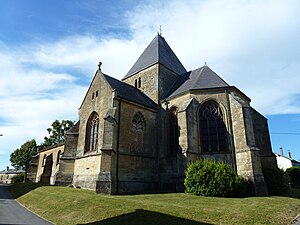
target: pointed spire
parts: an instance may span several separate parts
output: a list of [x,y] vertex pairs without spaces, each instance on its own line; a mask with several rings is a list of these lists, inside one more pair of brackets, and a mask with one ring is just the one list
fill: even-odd
[[178,75],[182,74],[186,72],[186,70],[181,63],[175,54],[167,43],[163,37],[158,34],[151,42],[140,56],[138,59],[123,79],[123,80],[149,67],[157,63],[159,63],[167,68],[172,71],[178,74]]

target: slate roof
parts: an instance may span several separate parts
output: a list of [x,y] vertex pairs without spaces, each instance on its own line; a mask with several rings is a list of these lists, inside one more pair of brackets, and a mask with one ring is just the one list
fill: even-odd
[[79,129],[80,121],[78,121],[73,125],[74,126],[70,128],[66,133],[70,133],[68,134],[74,133],[78,133],[79,131]]
[[62,146],[66,143],[63,142],[49,146],[43,147],[39,149],[38,148],[38,152],[42,152],[48,150],[56,148],[60,146]]
[[118,80],[114,78],[107,75],[103,74],[105,78],[109,84],[113,89],[116,89],[117,95],[117,97],[134,102],[152,109],[157,109],[157,104],[153,101],[146,95],[143,93],[138,89],[128,84]]
[[23,173],[26,171],[22,170],[10,169],[6,170],[4,170],[0,171],[0,174],[14,174]]
[[220,77],[212,70],[207,66],[204,66],[197,69],[188,72],[179,76],[177,80],[171,89],[166,97],[172,97],[190,90],[197,90],[213,88],[228,87],[230,86]]
[[179,75],[184,73],[187,71],[186,70],[177,57],[165,40],[163,37],[158,34],[151,42],[144,51],[129,71],[126,75],[122,80],[123,80],[148,67],[153,65],[157,63],[159,63],[171,70]]

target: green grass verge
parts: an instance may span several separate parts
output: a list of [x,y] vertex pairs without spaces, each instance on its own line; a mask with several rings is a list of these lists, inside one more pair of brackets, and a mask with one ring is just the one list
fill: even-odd
[[168,224],[189,225],[212,224],[288,224],[300,211],[300,190],[292,190],[289,197],[277,197],[279,196],[265,197],[235,198],[223,198],[201,197],[183,193],[161,194],[127,195],[118,196],[98,195],[93,191],[53,186],[42,186],[34,184],[23,183],[14,185],[9,188],[11,193],[18,201],[37,214],[59,225],[78,224],[137,225],[153,225]]

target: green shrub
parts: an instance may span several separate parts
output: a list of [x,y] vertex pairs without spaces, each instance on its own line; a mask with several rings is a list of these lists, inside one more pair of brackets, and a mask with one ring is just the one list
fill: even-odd
[[20,173],[18,174],[13,177],[12,178],[12,183],[19,183],[24,181],[24,177],[25,173]]
[[293,167],[288,168],[286,171],[286,172],[289,176],[291,180],[292,185],[295,186],[299,187],[300,185],[300,167],[293,166]]
[[277,167],[273,166],[274,167],[268,167],[264,166],[262,169],[262,170],[266,184],[267,184],[268,192],[271,195],[284,195],[288,192],[289,188],[289,184],[290,180],[289,176],[282,170]]
[[209,160],[198,160],[188,166],[186,173],[186,177],[184,183],[187,193],[191,193],[197,195],[207,196],[226,197],[241,197],[246,195],[248,190],[248,185],[247,181],[243,178],[239,177],[234,171],[230,165],[224,162],[217,162]]

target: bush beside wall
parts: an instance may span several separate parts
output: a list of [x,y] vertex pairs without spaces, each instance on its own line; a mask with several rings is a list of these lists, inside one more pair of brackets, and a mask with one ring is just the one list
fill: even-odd
[[243,178],[238,176],[235,172],[230,165],[224,162],[217,162],[209,160],[198,160],[188,166],[186,173],[186,177],[184,183],[187,193],[191,193],[197,195],[205,196],[228,197],[245,197],[248,193],[248,182]]
[[288,168],[285,172],[288,174],[291,180],[291,182],[292,186],[296,187],[300,187],[300,167],[293,166],[293,167]]
[[289,188],[290,179],[287,173],[277,167],[269,167],[263,166],[262,170],[264,177],[265,181],[267,185],[269,195],[284,195],[288,192]]

